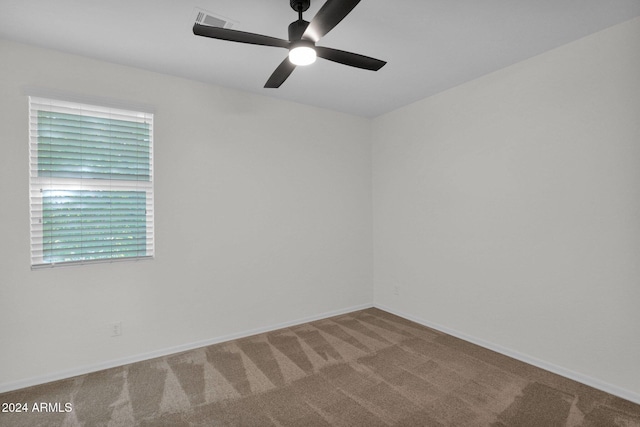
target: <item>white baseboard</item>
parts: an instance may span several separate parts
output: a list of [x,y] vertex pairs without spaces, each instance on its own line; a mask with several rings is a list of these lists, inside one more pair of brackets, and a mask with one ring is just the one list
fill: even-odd
[[396,310],[381,304],[374,304],[374,307],[436,330],[482,347],[551,372],[575,381],[611,394],[638,404],[640,404],[640,394],[602,381],[588,376],[530,356],[463,333],[458,331]]
[[9,382],[0,384],[0,393],[7,392],[50,382],[65,379],[98,371],[165,356],[237,339],[272,331],[305,323],[327,318],[373,307],[373,304],[363,304],[290,321],[214,338],[158,350],[146,353],[98,363],[86,365],[71,369],[13,382]]
[[499,353],[603,391],[635,403],[640,404],[640,394],[596,379],[527,355],[463,333],[458,331],[399,311],[381,304],[363,304],[299,319],[205,340],[181,345],[146,353],[84,366],[18,381],[0,384],[0,393],[2,393],[86,374],[102,370],[178,353],[267,332],[373,307],[377,308],[482,347]]

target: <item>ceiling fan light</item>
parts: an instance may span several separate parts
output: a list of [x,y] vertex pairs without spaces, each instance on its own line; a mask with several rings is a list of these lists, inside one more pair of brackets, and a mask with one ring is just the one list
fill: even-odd
[[306,46],[299,46],[295,47],[289,51],[289,60],[294,64],[300,66],[310,65],[316,61],[316,51],[312,47]]

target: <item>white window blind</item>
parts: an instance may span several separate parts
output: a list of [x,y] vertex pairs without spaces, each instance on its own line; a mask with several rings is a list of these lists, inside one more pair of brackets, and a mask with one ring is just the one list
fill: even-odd
[[31,262],[32,268],[56,265],[154,257],[153,148],[153,114],[29,96]]

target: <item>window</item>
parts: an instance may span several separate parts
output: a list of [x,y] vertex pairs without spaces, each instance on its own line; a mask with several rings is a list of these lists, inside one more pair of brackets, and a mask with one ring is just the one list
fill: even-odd
[[153,203],[153,114],[35,97],[29,97],[30,148],[30,207],[31,229],[31,268],[55,265],[154,257]]

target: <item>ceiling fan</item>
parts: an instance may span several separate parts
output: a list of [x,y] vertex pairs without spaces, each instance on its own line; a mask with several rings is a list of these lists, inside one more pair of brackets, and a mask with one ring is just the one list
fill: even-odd
[[290,0],[290,5],[298,14],[298,19],[290,24],[288,28],[289,40],[280,39],[263,35],[240,31],[197,24],[192,28],[195,35],[236,42],[284,48],[289,50],[289,54],[275,70],[265,84],[265,88],[279,88],[298,65],[308,65],[314,62],[318,57],[342,64],[358,68],[375,71],[379,70],[387,62],[366,56],[344,51],[315,45],[319,40],[330,31],[353,10],[360,0],[327,0],[310,22],[302,20],[302,13],[310,7],[310,0]]

